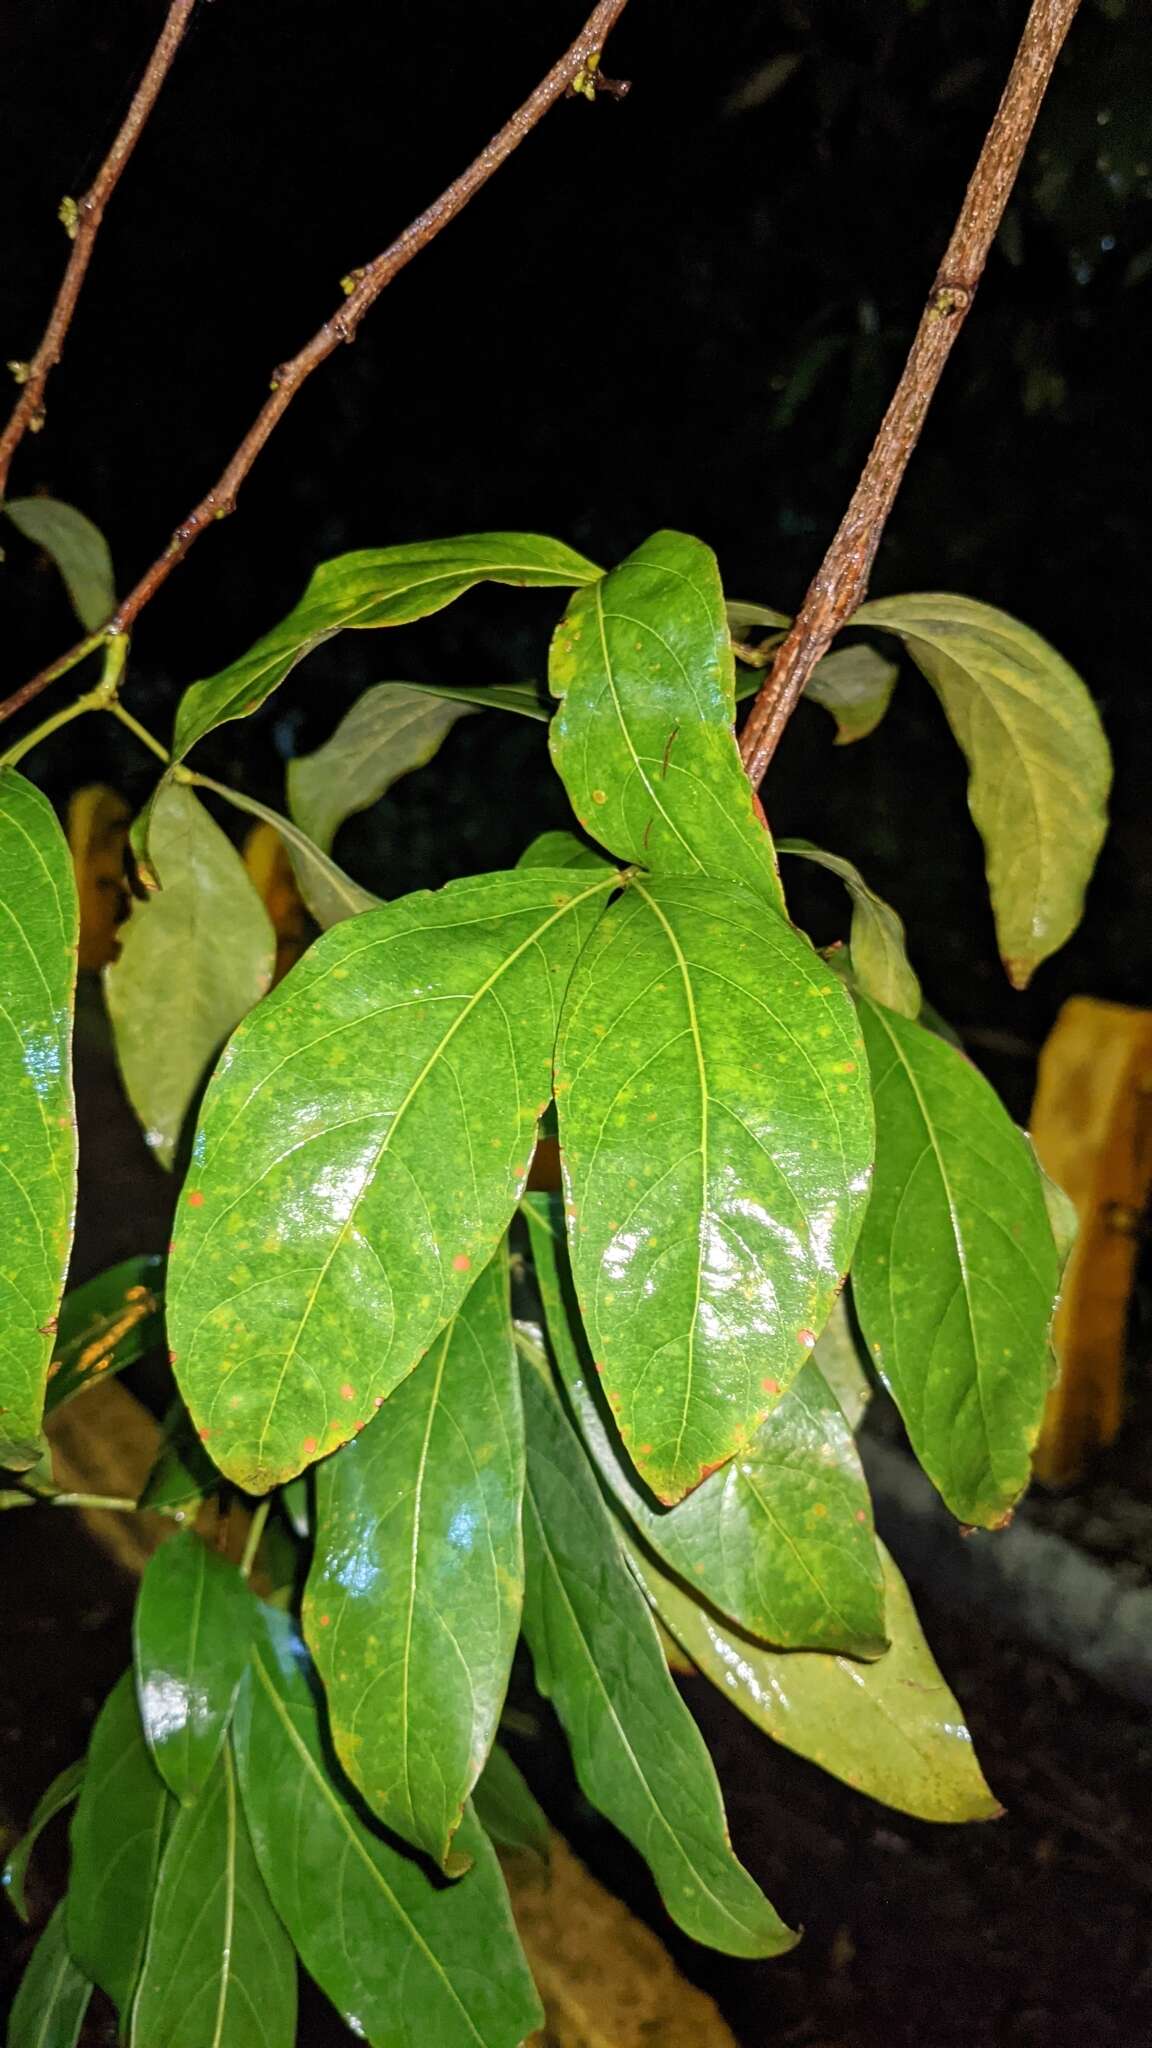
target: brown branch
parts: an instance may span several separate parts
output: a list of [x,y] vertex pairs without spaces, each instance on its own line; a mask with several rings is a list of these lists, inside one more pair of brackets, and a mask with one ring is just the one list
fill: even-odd
[[783,731],[817,663],[841,627],[863,599],[880,539],[947,359],[974,296],[1056,61],[1080,0],[1033,0],[1018,52],[897,386],[846,512],[748,717],[741,739],[741,753],[753,788],[758,788]]
[[[342,344],[352,340],[363,317],[395,276],[453,220],[534,128],[549,109],[575,86],[587,97],[602,89],[620,96],[616,81],[600,84],[598,70],[592,63],[628,0],[600,0],[577,39],[469,167],[368,266],[354,274],[355,283],[339,308],[292,360],[274,371],[272,393],[216,483],[177,529],[169,545],[116,610],[105,632],[125,633],[204,530],[233,511],[240,488],[262,449],[308,376]],[[75,648],[0,704],[0,721],[21,708],[71,663]]]
[[0,498],[4,497],[11,460],[26,431],[36,431],[42,423],[44,391],[52,368],[59,362],[105,209],[150,115],[182,40],[197,0],[172,0],[160,35],[124,121],[91,188],[75,205],[72,251],[39,348],[24,372],[21,393],[0,439]]

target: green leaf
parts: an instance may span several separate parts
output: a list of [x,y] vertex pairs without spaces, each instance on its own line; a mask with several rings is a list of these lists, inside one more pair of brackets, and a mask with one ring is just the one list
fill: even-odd
[[250,1672],[238,1704],[234,1738],[247,1817],[264,1879],[304,1964],[355,2033],[381,2048],[519,2048],[543,2017],[517,1938],[495,1857],[479,1825],[468,1815],[457,1837],[474,1865],[455,1885],[436,1885],[416,1859],[401,1852],[366,1819],[330,1766],[308,1661],[289,1621],[265,1607]]
[[500,1849],[513,1852],[530,1852],[547,1863],[550,1853],[550,1836],[548,1820],[518,1769],[502,1746],[497,1744],[490,1753],[474,1791],[474,1811],[490,1840]]
[[498,532],[347,554],[319,565],[298,604],[284,620],[227,669],[186,689],[177,710],[173,753],[181,760],[198,740],[222,723],[243,717],[260,707],[304,656],[340,631],[400,625],[436,613],[483,580],[523,587],[568,587],[595,581],[601,571],[560,542],[534,535]]
[[140,1508],[190,1509],[221,1487],[221,1475],[206,1452],[183,1402],[177,1398],[165,1416],[163,1440],[137,1503]]
[[342,720],[331,738],[315,752],[292,760],[287,771],[288,805],[297,824],[326,852],[330,852],[336,832],[347,817],[370,807],[399,779],[431,761],[453,724],[470,713],[470,706],[441,699],[401,682],[379,683],[362,695]]
[[10,2011],[6,2040],[8,2048],[76,2048],[93,1987],[72,1959],[66,1940],[66,1902],[61,1901],[45,1926],[18,1989]]
[[882,1582],[875,1544],[869,1495],[851,1431],[814,1361],[807,1364],[746,1449],[675,1508],[662,1511],[637,1481],[599,1394],[577,1327],[563,1245],[560,1204],[547,1197],[529,1196],[523,1206],[553,1355],[589,1453],[604,1484],[655,1553],[702,1596],[749,1633],[778,1645],[844,1649],[859,1655],[878,1655],[885,1647]]
[[[779,639],[792,623],[790,615],[762,605],[735,600],[727,599],[725,603],[725,613],[730,634],[736,638],[743,638],[749,627],[757,626],[769,629]],[[759,679],[752,683],[752,689],[759,689]]]
[[934,689],[970,768],[969,806],[984,843],[988,877],[1001,953],[1013,986],[1026,987],[1036,967],[1063,944],[1080,920],[1085,890],[1107,827],[1106,804],[1111,782],[1111,756],[1096,708],[1080,677],[1038,634],[1000,610],[964,597],[930,592],[867,603],[848,623],[875,627],[897,635]]
[[292,821],[239,790],[212,781],[208,778],[198,778],[200,782],[237,808],[261,820],[278,834],[286,847],[300,893],[308,910],[323,931],[368,909],[379,907],[382,900],[356,883]]
[[829,1321],[817,1343],[812,1362],[834,1395],[852,1434],[858,1431],[872,1397],[872,1385],[862,1365],[843,1294],[837,1301]]
[[904,1581],[888,1554],[882,1550],[890,1650],[876,1662],[864,1665],[838,1655],[766,1650],[717,1619],[631,1545],[628,1560],[657,1614],[700,1670],[767,1735],[865,1794],[899,1810],[930,1821],[957,1822],[993,1818],[1002,1810],[985,1784],[961,1710],[941,1676],[925,1642]]
[[746,890],[695,878],[634,883],[607,913],[573,973],[556,1055],[556,1089],[575,1285],[590,1345],[629,1455],[659,1498],[673,1502],[748,1443],[810,1354],[848,1268],[867,1192],[872,1152],[872,1115],[863,1049],[849,996],[802,936]]
[[556,1018],[573,960],[617,877],[537,870],[465,880],[367,913],[325,935],[238,1031],[207,1092],[174,1244],[168,1318],[181,1390],[219,1468],[252,1491],[265,1491],[349,1438],[422,1357],[495,1249],[526,1181],[538,1117],[549,1099]]
[[77,1797],[86,1769],[84,1760],[78,1760],[60,1772],[39,1799],[24,1832],[4,1863],[0,1878],[5,1894],[20,1919],[27,1923],[29,1915],[26,1893],[26,1877],[33,1852],[44,1828]]
[[156,1550],[145,1569],[135,1608],[134,1639],[137,1692],[143,1729],[157,1767],[175,1797],[184,1805],[195,1801],[207,1781],[223,1745],[240,1682],[247,1665],[255,1611],[253,1599],[237,1568],[208,1548],[191,1529],[178,1532]]
[[127,1671],[111,1692],[96,1722],[88,1752],[87,1769],[71,1831],[72,1867],[68,1906],[68,1941],[77,1964],[111,1999],[125,2017],[144,1954],[159,1863],[171,1808],[170,1796],[153,1763],[143,1736],[132,1671]]
[[898,667],[866,644],[839,648],[818,662],[805,688],[805,696],[833,715],[837,729],[834,744],[841,747],[867,737],[877,728],[886,713],[898,678]]
[[123,930],[121,957],[105,971],[105,988],[121,1074],[149,1146],[162,1164],[171,1168],[184,1119],[209,1061],[243,1016],[270,988],[276,935],[236,850],[190,790],[177,782],[160,786],[152,808],[149,844],[164,886],[145,901],[137,901]]
[[942,1039],[862,997],[860,1007],[876,1102],[877,1152],[875,1183],[851,1277],[856,1307],[875,1367],[900,1408],[916,1455],[952,1511],[965,1522],[996,1527],[1025,1488],[1049,1382],[1048,1331],[1058,1284],[1057,1257],[1040,1181],[1026,1141],[975,1066]]
[[569,1739],[575,1770],[584,1794],[626,1835],[648,1863],[668,1911],[684,1932],[730,1955],[779,1955],[796,1941],[730,1849],[720,1789],[705,1745],[669,1674],[656,1630],[624,1562],[617,1534],[587,1461],[553,1391],[533,1365],[523,1365],[522,1376],[528,1455],[525,1513],[526,1578],[524,1624],[540,1693],[552,1700]]
[[575,834],[561,830],[545,831],[534,839],[519,857],[517,868],[557,867],[577,868],[602,872],[611,865],[602,854],[579,839]]
[[546,724],[551,716],[551,707],[544,701],[536,682],[526,682],[519,684],[469,686],[432,683],[411,683],[404,686],[422,694],[451,702],[458,702],[484,709],[500,709],[526,716]]
[[176,1814],[160,1867],[147,1950],[131,2015],[130,2048],[294,2048],[296,2037],[296,1968],[291,1942],[274,1909],[257,1864],[238,1791],[236,1765],[227,1746],[218,1756],[198,1802]]
[[71,1072],[71,1030],[77,967],[78,913],[71,858],[51,805],[35,787],[10,768],[0,770],[0,1094],[4,1115],[0,1208],[0,1467],[23,1469],[35,1463],[55,1324],[71,1244],[76,1188],[75,1118]]
[[46,1393],[45,1414],[53,1413],[80,1392],[121,1371],[164,1342],[162,1299],[163,1255],[143,1254],[118,1263],[64,1294],[60,1307]]
[[904,925],[895,911],[869,888],[852,862],[819,849],[804,839],[779,840],[778,850],[812,861],[837,875],[846,885],[852,901],[851,958],[856,979],[863,992],[901,1014],[914,1019],[919,1015],[922,999],[919,982],[907,958]]
[[88,634],[102,627],[115,609],[116,601],[112,560],[108,544],[99,528],[87,516],[71,505],[44,496],[6,501],[1,509],[27,539],[44,550],[52,559],[63,580],[74,611]]
[[582,827],[620,858],[665,874],[710,875],[743,882],[778,910],[784,905],[770,837],[754,810],[755,798],[741,764],[734,736],[734,662],[715,556],[701,542],[676,533],[658,533],[607,576],[575,596],[553,639],[549,684],[561,701],[549,730],[552,756]]
[[391,1396],[385,1414],[317,1472],[317,1539],[304,1605],[304,1631],[327,1692],[333,1742],[342,1765],[381,1821],[454,1875],[464,1866],[450,1845],[495,1736],[519,1629],[524,1572],[520,1523],[524,1458],[518,1375],[509,1314],[507,1258],[502,1247],[420,1365]]

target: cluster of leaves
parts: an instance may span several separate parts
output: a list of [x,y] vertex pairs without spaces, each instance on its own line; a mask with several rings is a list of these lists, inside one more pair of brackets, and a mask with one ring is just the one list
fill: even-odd
[[[776,854],[735,748],[735,633],[787,623],[759,607],[725,605],[715,560],[699,541],[663,532],[607,575],[554,541],[502,534],[346,556],[321,568],[286,621],[180,702],[170,763],[133,836],[152,897],[135,905],[107,989],[125,1080],[152,1145],[169,1164],[204,1068],[227,1036],[199,1113],[163,1292],[178,1398],[147,1503],[185,1511],[223,1484],[278,1501],[261,1550],[269,1599],[184,1529],[156,1553],[139,1595],[134,1666],[103,1709],[85,1769],[52,1790],[8,1874],[15,1898],[39,1821],[79,1788],[69,1898],[43,1935],[18,2003],[10,2041],[75,2040],[91,1983],[108,1992],[137,2048],[294,2039],[293,1949],[361,2038],[513,2048],[540,2020],[492,1846],[539,1839],[540,1820],[497,1735],[520,1630],[587,1795],[647,1859],[669,1912],[690,1935],[739,1957],[778,1954],[796,1938],[732,1853],[711,1761],[668,1671],[670,1642],[771,1737],[905,1812],[957,1822],[997,1811],[894,1564],[878,1543],[855,1437],[868,1396],[861,1347],[897,1403],[917,1456],[958,1518],[994,1528],[1024,1489],[1046,1390],[1063,1218],[1022,1134],[922,1000],[899,920],[844,859],[801,841],[779,850],[829,866],[851,892],[851,944],[823,959],[789,920]],[[66,848],[48,804],[7,769],[0,778],[9,1131],[0,1209],[6,1244],[0,1459],[42,1492],[44,1387],[71,1394],[139,1349],[158,1307],[159,1276],[133,1267],[55,1317],[68,1254],[74,1165],[68,1046],[77,919]],[[852,624],[897,636],[937,692],[966,757],[1005,963],[1019,984],[1074,926],[1104,825],[1108,753],[1083,684],[1033,632],[969,599],[923,595],[867,605]],[[270,994],[275,934],[241,860],[204,806],[185,757],[210,730],[253,711],[320,641],[430,615],[483,579],[575,588],[551,648],[551,710],[529,685],[464,695],[379,684],[289,780],[290,819],[208,784],[280,832],[321,935]],[[511,870],[376,904],[331,859],[339,823],[429,756],[468,700],[549,721],[552,757],[583,833],[546,833]],[[880,722],[894,667],[861,643],[828,657],[811,688],[852,741]],[[526,1192],[542,1120],[559,1147],[563,1194]]]

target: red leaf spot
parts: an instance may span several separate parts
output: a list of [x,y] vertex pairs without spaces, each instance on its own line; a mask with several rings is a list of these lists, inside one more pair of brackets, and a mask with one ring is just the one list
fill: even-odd
[[603,790],[593,790],[591,794],[593,802],[599,805],[603,805],[607,801],[606,794]]
[[857,1509],[855,1517],[856,1521],[861,1524],[866,1523],[868,1518],[865,1509]]
[[384,1397],[378,1394],[374,1399],[373,1405],[376,1409],[383,1405]]
[[798,1342],[807,1349],[812,1349],[815,1345],[817,1340],[815,1335],[811,1330],[805,1329],[801,1329],[797,1334]]
[[168,1361],[170,1365],[174,1366],[177,1361],[177,1355],[171,1348],[168,1352]]
[[463,1272],[470,1270],[471,1264],[471,1258],[463,1254],[457,1254],[452,1260],[452,1267],[454,1271]]
[[349,1383],[346,1382],[341,1385],[340,1392],[341,1398],[346,1401],[350,1401],[355,1398],[355,1388]]
[[327,1627],[330,1625],[331,1617],[327,1613],[319,1617],[319,1625],[322,1627]]
[[169,1241],[169,1243],[167,1248],[169,1257],[175,1252],[175,1241]]
[[189,1205],[195,1208],[202,1206],[204,1201],[204,1197],[201,1191],[195,1190],[187,1193],[186,1198]]
[[636,1446],[639,1455],[643,1456],[647,1456],[652,1454],[654,1450],[654,1445],[649,1443]]
[[603,1364],[599,1362],[595,1362],[595,1370],[598,1375],[602,1375],[605,1369]]
[[762,1390],[771,1395],[778,1395],[781,1390],[779,1381],[773,1378],[762,1378],[761,1384]]
[[207,1428],[201,1428],[198,1432],[199,1441],[207,1441],[211,1435],[211,1431]]
[[314,1456],[318,1448],[318,1441],[313,1437],[308,1437],[303,1440],[301,1447],[302,1454],[306,1457],[310,1457]]
[[700,1467],[698,1483],[702,1483],[719,1470],[728,1462],[725,1458],[713,1462],[704,1464]]

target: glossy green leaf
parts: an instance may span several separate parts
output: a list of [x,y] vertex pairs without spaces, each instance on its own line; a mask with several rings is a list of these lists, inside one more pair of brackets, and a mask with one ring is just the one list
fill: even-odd
[[1027,1143],[975,1066],[937,1036],[862,997],[860,1007],[876,1102],[877,1148],[875,1183],[852,1272],[855,1305],[876,1369],[901,1410],[916,1455],[954,1513],[968,1523],[997,1526],[1028,1483],[1030,1462],[1049,1382],[1048,1330],[1058,1285],[1058,1263],[1042,1187]]
[[160,787],[152,808],[149,844],[163,886],[145,901],[137,901],[122,932],[121,957],[105,971],[105,987],[121,1074],[150,1148],[163,1165],[171,1167],[185,1116],[210,1060],[243,1016],[269,989],[275,956],[275,937],[271,923],[234,847],[191,791],[179,783],[167,782]]
[[236,1567],[208,1548],[192,1530],[179,1531],[155,1551],[144,1572],[135,1608],[134,1629],[136,1683],[142,1724],[155,1764],[176,1798],[186,1805],[197,1799],[220,1754],[243,1673],[247,1667],[255,1610],[252,1596]]
[[400,778],[425,765],[434,756],[453,725],[473,707],[436,697],[400,682],[379,683],[364,693],[342,720],[329,740],[313,753],[291,760],[287,774],[288,803],[295,822],[325,851],[330,851],[337,831],[346,818],[371,806]]
[[611,863],[595,849],[589,846],[574,834],[563,830],[545,831],[531,842],[521,855],[517,863],[517,869],[543,867],[570,867],[603,872]]
[[85,1762],[81,1759],[68,1766],[58,1774],[39,1799],[24,1832],[8,1856],[0,1873],[0,1881],[5,1895],[20,1919],[27,1922],[29,1918],[26,1890],[27,1873],[33,1852],[44,1828],[78,1796],[85,1772]]
[[564,1251],[560,1205],[547,1197],[529,1196],[523,1205],[552,1352],[593,1464],[607,1488],[656,1554],[703,1597],[749,1633],[778,1645],[844,1649],[858,1655],[878,1655],[885,1646],[882,1581],[875,1544],[869,1495],[850,1428],[814,1361],[807,1364],[746,1449],[672,1510],[661,1510],[635,1476],[601,1396],[579,1331]]
[[528,1454],[525,1518],[526,1579],[524,1623],[540,1692],[552,1700],[569,1739],[575,1770],[584,1793],[629,1839],[648,1863],[668,1911],[684,1932],[730,1955],[761,1956],[785,1952],[796,1940],[730,1849],[720,1788],[702,1739],[669,1674],[657,1632],[624,1562],[615,1528],[592,1472],[554,1392],[531,1363],[522,1370]]
[[340,631],[397,625],[432,615],[484,580],[522,587],[569,587],[594,581],[601,571],[560,542],[535,535],[497,532],[346,554],[318,566],[294,611],[231,666],[185,691],[176,714],[174,757],[180,760],[198,740],[217,726],[257,710],[304,656]]
[[65,1293],[60,1306],[45,1401],[45,1414],[54,1412],[80,1392],[121,1371],[164,1342],[162,1295],[164,1257],[157,1254],[145,1254],[120,1262]]
[[116,607],[113,567],[108,542],[94,522],[73,506],[49,497],[7,500],[1,509],[27,539],[44,550],[52,559],[63,580],[74,611],[88,634],[104,624]]
[[291,1941],[273,1906],[257,1864],[239,1794],[236,1767],[230,1749],[223,1748],[197,1803],[180,1811],[173,1822],[160,1867],[146,1953],[132,2010],[128,2048],[294,2048],[296,2037],[296,1967]]
[[907,958],[904,925],[895,911],[869,888],[852,863],[800,839],[778,841],[778,850],[813,862],[836,874],[847,888],[852,902],[851,959],[857,984],[868,995],[910,1019],[919,1016],[922,1000],[919,982]]
[[81,1969],[108,1994],[122,2015],[126,2015],[144,1953],[158,1868],[173,1802],[152,1761],[143,1734],[131,1670],[118,1681],[97,1719],[89,1748],[87,1769],[71,1831],[72,1867],[68,1906],[68,1946]]
[[846,1303],[843,1294],[838,1300],[813,1354],[813,1363],[834,1395],[853,1435],[859,1428],[872,1396],[872,1385],[862,1364]]
[[500,1849],[513,1852],[530,1852],[547,1863],[550,1852],[550,1836],[548,1820],[518,1769],[502,1746],[497,1744],[490,1753],[474,1791],[474,1811],[490,1840]]
[[72,1959],[66,1939],[66,1903],[61,1901],[48,1921],[26,1969],[11,2008],[6,2037],[7,2048],[76,2048],[93,1987]]
[[0,1467],[23,1470],[35,1462],[55,1325],[72,1237],[76,1179],[75,1119],[71,1073],[71,1029],[77,966],[78,912],[70,854],[50,803],[35,787],[12,769],[0,769],[0,1091],[4,1120],[0,1210]]
[[383,1414],[317,1472],[317,1538],[304,1607],[304,1630],[327,1694],[333,1742],[341,1763],[381,1821],[453,1874],[463,1866],[451,1843],[495,1735],[518,1633],[523,1584],[520,1514],[525,1465],[518,1374],[509,1313],[507,1261],[503,1246],[419,1366],[392,1395]]
[[805,688],[805,697],[829,712],[836,721],[835,745],[844,746],[869,736],[881,722],[887,710],[898,678],[898,667],[866,644],[838,648],[818,662]]
[[984,1781],[960,1707],[944,1681],[925,1642],[904,1581],[888,1554],[882,1551],[890,1648],[878,1661],[866,1665],[838,1655],[767,1650],[721,1622],[634,1546],[627,1551],[633,1570],[657,1614],[701,1671],[767,1735],[869,1796],[909,1814],[940,1823],[994,1818],[1001,1810]]
[[549,685],[561,701],[550,726],[550,751],[581,826],[615,855],[663,874],[708,875],[743,882],[779,910],[783,902],[771,841],[755,810],[753,793],[741,764],[734,736],[734,662],[715,556],[701,542],[677,533],[658,533],[611,573],[574,597],[553,639]]
[[379,907],[381,899],[354,882],[327,853],[321,850],[296,823],[239,790],[199,777],[200,782],[238,808],[270,826],[284,842],[302,899],[322,931],[367,909]]
[[849,623],[875,627],[898,636],[935,691],[969,766],[969,807],[984,842],[987,871],[1001,953],[1013,986],[1025,987],[1037,966],[1064,943],[1081,918],[1085,890],[1106,830],[1112,759],[1096,708],[1080,677],[1038,634],[1000,610],[961,596],[931,593],[885,599],[865,605]]
[[537,870],[465,880],[370,912],[326,934],[237,1032],[207,1092],[175,1238],[169,1293],[169,1326],[181,1391],[221,1470],[253,1491],[264,1491],[348,1439],[419,1360],[456,1309],[503,1234],[528,1174],[538,1117],[549,1099],[557,1011],[576,955],[616,878]]
[[313,1672],[288,1619],[264,1608],[250,1673],[238,1703],[234,1737],[246,1814],[265,1881],[304,1964],[355,2033],[380,2048],[516,2048],[544,2017],[519,1945],[495,1856],[474,1817],[468,1815],[457,1838],[474,1865],[456,1884],[437,1884],[418,1860],[402,1852],[367,1819],[329,1762]]
[[634,883],[607,913],[573,973],[557,1048],[556,1087],[575,1285],[592,1351],[630,1457],[659,1498],[673,1502],[748,1443],[809,1356],[844,1278],[866,1198],[872,1154],[872,1112],[860,1033],[847,992],[798,932],[737,885],[671,878]]

